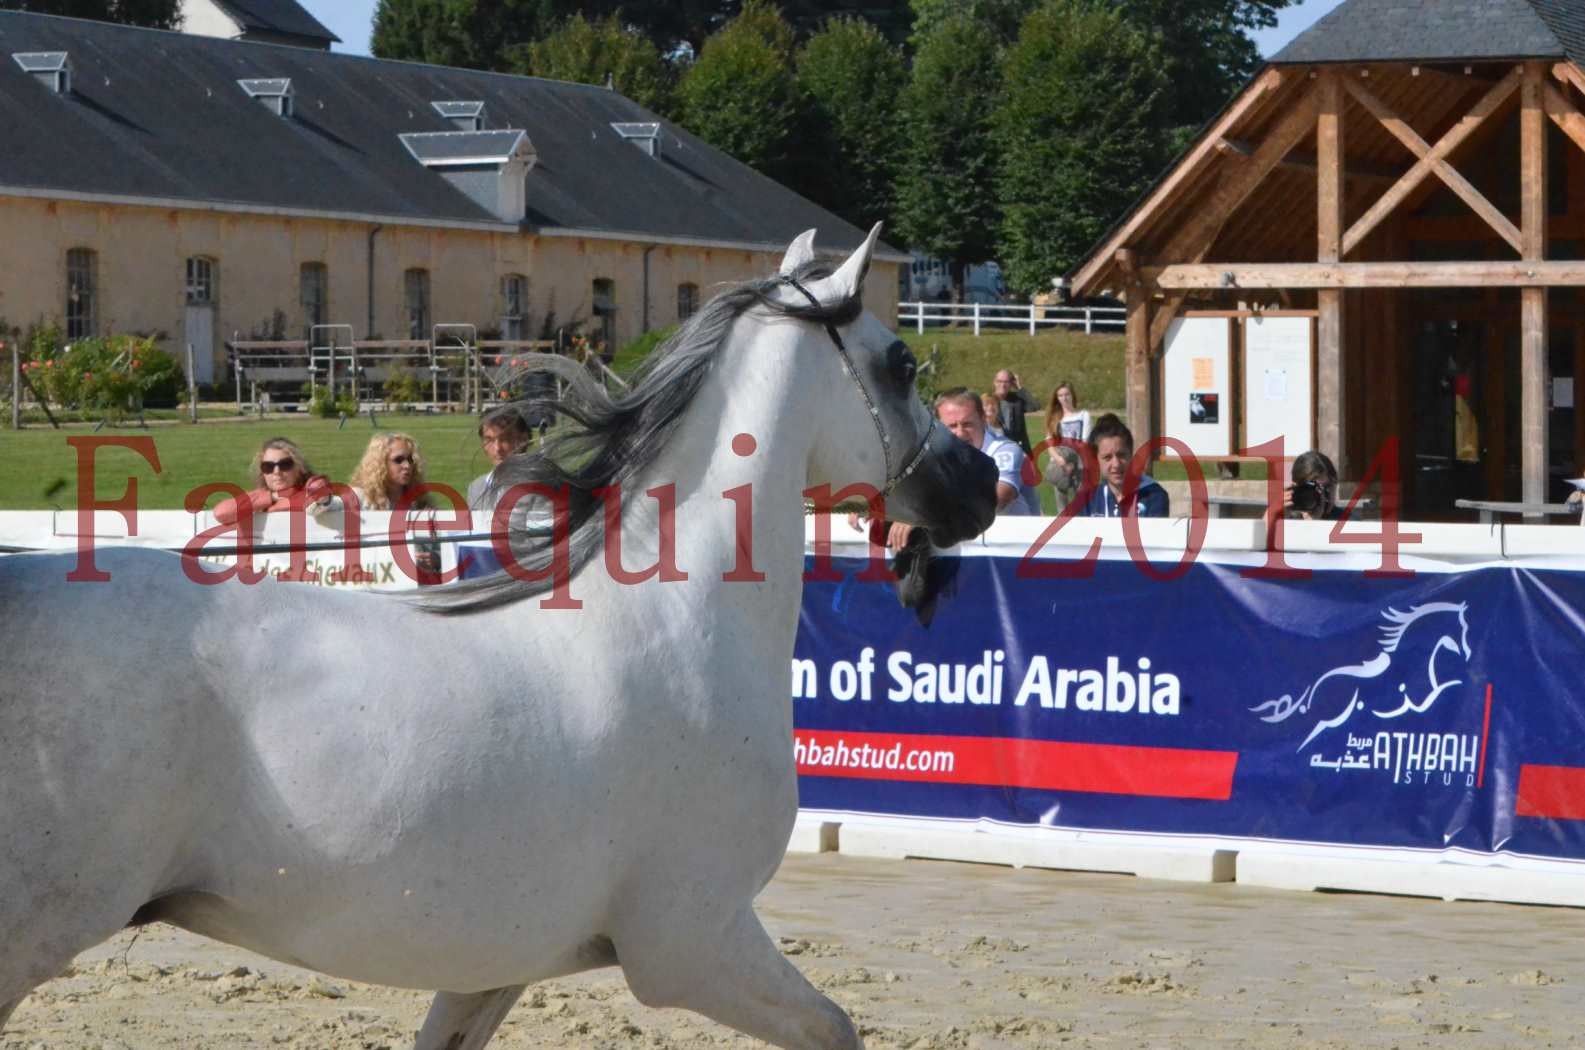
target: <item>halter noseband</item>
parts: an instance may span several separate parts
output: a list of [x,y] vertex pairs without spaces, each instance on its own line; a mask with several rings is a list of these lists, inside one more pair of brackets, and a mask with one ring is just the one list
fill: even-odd
[[[916,451],[903,468],[894,474],[891,470],[891,442],[880,416],[879,409],[859,374],[836,327],[828,320],[821,322],[842,360],[844,374],[853,380],[863,399],[876,428],[883,451],[883,458],[887,471],[887,481],[880,495],[888,496],[917,469],[928,451],[930,440],[937,426],[937,419],[932,412],[929,425]],[[805,297],[816,310],[821,309],[821,304],[801,283],[791,276],[783,275],[782,280]]]

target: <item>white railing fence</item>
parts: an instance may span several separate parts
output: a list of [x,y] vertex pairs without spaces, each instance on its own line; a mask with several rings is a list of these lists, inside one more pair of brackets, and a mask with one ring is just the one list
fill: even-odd
[[1033,304],[998,304],[919,302],[902,302],[898,309],[898,327],[913,325],[921,335],[927,326],[971,325],[975,336],[981,335],[983,327],[1026,329],[1032,337],[1042,327],[1061,327],[1082,328],[1087,335],[1103,329],[1121,330],[1126,327],[1126,310],[1120,307],[1062,306],[1044,306]]

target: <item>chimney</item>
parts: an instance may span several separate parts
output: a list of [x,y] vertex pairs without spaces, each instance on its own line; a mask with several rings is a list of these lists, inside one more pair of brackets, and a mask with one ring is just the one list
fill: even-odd
[[611,126],[621,138],[632,143],[651,157],[659,157],[661,150],[660,123],[629,123],[613,122]]
[[12,54],[13,58],[22,69],[57,94],[63,95],[71,93],[71,67],[68,52],[25,52]]
[[517,224],[524,220],[526,213],[526,178],[537,161],[537,154],[525,131],[514,129],[503,130],[406,133],[398,137],[413,157],[503,222]]
[[275,115],[288,118],[293,116],[294,102],[294,93],[290,78],[270,78],[268,79],[238,79],[238,83],[249,96],[259,101]]
[[482,131],[485,127],[485,104],[481,101],[448,100],[432,102],[432,106],[441,116],[461,131]]

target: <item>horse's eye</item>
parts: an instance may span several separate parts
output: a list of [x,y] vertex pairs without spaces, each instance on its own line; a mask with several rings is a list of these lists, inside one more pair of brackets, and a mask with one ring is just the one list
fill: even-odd
[[888,348],[888,369],[893,377],[903,386],[913,382],[917,373],[917,363],[913,353],[899,340]]

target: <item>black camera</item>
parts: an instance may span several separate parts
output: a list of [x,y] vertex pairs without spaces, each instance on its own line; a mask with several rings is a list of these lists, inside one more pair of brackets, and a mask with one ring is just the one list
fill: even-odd
[[1292,486],[1291,506],[1296,512],[1314,515],[1323,513],[1329,502],[1328,494],[1324,483],[1314,480],[1306,480]]

